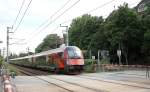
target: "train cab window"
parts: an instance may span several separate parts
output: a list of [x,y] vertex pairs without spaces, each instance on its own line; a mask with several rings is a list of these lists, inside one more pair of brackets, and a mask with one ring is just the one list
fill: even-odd
[[75,47],[68,47],[67,49],[69,58],[81,58],[82,56],[80,49],[79,49]]

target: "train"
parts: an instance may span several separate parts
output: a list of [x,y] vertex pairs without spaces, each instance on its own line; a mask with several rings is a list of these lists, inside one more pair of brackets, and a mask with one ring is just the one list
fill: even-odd
[[45,51],[31,55],[30,55],[23,57],[16,58],[12,59],[10,59],[10,63],[13,64],[19,65],[22,66],[34,68],[38,68],[48,70],[55,71],[53,72],[59,73],[60,71],[64,71],[66,73],[70,73],[79,72],[79,73],[83,71],[84,63],[84,59],[82,51],[76,46],[62,46],[64,47],[60,47],[55,49],[50,49],[52,50]]

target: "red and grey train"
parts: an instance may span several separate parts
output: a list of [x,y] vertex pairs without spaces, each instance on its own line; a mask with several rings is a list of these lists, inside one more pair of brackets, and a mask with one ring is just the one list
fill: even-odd
[[[35,67],[34,63],[39,62],[38,58],[39,59],[40,57],[44,57],[45,60],[43,61],[42,59],[40,62],[48,62],[44,65],[50,68],[47,68],[52,70],[52,69],[57,72],[62,71],[64,71],[68,73],[71,72],[81,72],[83,69],[84,64],[84,60],[82,52],[78,47],[74,46],[65,46],[63,47],[62,47],[46,51],[40,53],[36,53],[36,54],[23,57],[12,59],[10,59],[12,64],[13,63],[15,62],[17,65],[17,62],[23,62],[18,64],[20,64],[20,65],[25,63],[30,62],[30,65]],[[42,65],[38,64],[40,65],[36,64],[36,65],[40,66]]]

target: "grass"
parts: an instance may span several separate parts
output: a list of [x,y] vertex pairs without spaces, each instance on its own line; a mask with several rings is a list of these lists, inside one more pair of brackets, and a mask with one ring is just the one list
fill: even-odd
[[4,64],[4,65],[7,70],[8,68],[8,74],[11,74],[13,71],[15,75],[21,75],[21,71],[20,73],[19,70],[15,67],[7,63]]

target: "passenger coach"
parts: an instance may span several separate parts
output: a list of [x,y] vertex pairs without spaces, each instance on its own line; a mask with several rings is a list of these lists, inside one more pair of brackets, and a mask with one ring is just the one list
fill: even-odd
[[84,60],[82,52],[78,47],[74,46],[64,46],[66,47],[61,47],[59,48],[46,51],[32,55],[27,56],[13,59],[11,59],[11,63],[24,66],[31,67],[46,69],[49,69],[55,71],[55,72],[64,71],[68,73],[73,72],[81,72],[83,69],[84,64]]

